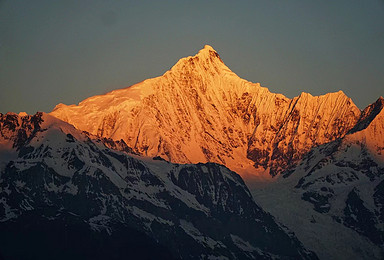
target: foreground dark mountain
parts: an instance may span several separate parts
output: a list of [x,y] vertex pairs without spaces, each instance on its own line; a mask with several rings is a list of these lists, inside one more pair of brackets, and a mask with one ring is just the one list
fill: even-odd
[[316,259],[314,254],[304,249],[295,236],[276,224],[272,217],[255,204],[247,188],[239,175],[222,166],[212,163],[192,165],[171,164],[159,158],[155,160],[126,154],[131,150],[123,141],[115,142],[109,139],[98,139],[76,129],[72,126],[46,114],[39,113],[33,116],[19,116],[15,114],[0,115],[0,252],[5,259],[162,259],[180,258],[187,259],[270,259],[274,258],[293,259]]

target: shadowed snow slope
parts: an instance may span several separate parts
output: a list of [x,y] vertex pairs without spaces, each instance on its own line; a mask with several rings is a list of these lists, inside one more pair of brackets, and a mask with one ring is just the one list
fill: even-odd
[[259,204],[292,230],[304,244],[308,248],[315,251],[321,259],[384,259],[384,109],[384,98],[379,98],[375,103],[367,107],[356,125],[345,137],[323,145],[313,148],[290,173],[286,178],[280,178],[270,185],[248,182],[255,199]]
[[214,162],[222,164],[246,177],[248,173],[266,179],[292,167],[301,157],[313,147],[332,141],[343,136],[354,127],[360,116],[361,112],[342,91],[315,97],[304,92],[298,97],[290,99],[280,94],[271,93],[268,89],[240,78],[225,65],[215,50],[207,44],[197,55],[180,59],[170,70],[160,77],[149,79],[125,89],[116,90],[106,94],[88,98],[77,105],[57,105],[50,114],[74,125],[78,129],[84,130],[98,136],[106,137],[118,140],[122,139],[139,154],[150,156],[160,156],[170,161],[180,163]]

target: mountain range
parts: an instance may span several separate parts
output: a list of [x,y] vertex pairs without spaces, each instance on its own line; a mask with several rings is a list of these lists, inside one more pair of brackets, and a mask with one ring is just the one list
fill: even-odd
[[[57,257],[54,252],[65,252],[63,259],[77,256],[122,259],[129,255],[143,258],[222,259],[299,259],[357,259],[381,259],[384,255],[384,101],[382,97],[362,111],[341,91],[318,96],[303,93],[292,99],[270,92],[267,88],[240,78],[225,65],[216,51],[207,45],[194,56],[182,58],[164,75],[141,82],[127,88],[88,98],[76,105],[58,104],[51,113],[31,115],[8,113],[0,116],[0,222],[2,247],[0,253],[9,257],[17,251],[19,240],[28,245],[25,252],[18,255],[20,260],[29,252],[46,258]],[[79,240],[88,238],[86,248],[78,246]],[[47,249],[35,240],[36,236],[52,249]],[[56,240],[50,240],[54,233],[64,234]],[[101,244],[105,245],[104,250],[97,247]],[[145,247],[154,248],[150,252]]]

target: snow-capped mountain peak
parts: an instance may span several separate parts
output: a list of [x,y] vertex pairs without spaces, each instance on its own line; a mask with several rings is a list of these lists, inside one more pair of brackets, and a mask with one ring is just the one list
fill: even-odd
[[212,76],[212,77],[220,75],[224,73],[228,74],[235,75],[224,63],[221,59],[217,51],[215,51],[210,45],[206,45],[195,55],[182,58],[168,71],[162,76],[167,77],[192,77],[198,75],[203,76]]
[[302,155],[310,150],[313,146],[328,142],[344,136],[357,123],[361,112],[343,92],[331,93],[316,97],[304,92],[298,97],[289,99],[282,95],[271,93],[267,88],[240,78],[225,65],[215,50],[211,46],[207,45],[195,55],[180,59],[170,70],[160,77],[149,79],[125,89],[116,90],[106,94],[88,98],[77,105],[58,105],[50,114],[72,124],[77,128],[93,134],[118,140],[122,139],[138,153],[151,156],[160,156],[170,161],[181,163],[214,162],[223,164],[245,176],[247,174],[267,178],[285,170],[298,161]]

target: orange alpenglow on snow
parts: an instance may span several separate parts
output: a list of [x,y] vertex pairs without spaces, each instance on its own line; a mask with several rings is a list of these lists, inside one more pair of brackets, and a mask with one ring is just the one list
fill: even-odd
[[300,160],[303,154],[307,153],[311,148],[343,137],[357,124],[362,113],[351,100],[341,91],[320,96],[313,96],[305,92],[297,97],[290,99],[280,94],[271,93],[267,88],[240,78],[225,65],[215,50],[207,44],[198,54],[181,59],[168,71],[161,76],[145,80],[130,87],[113,91],[106,94],[88,98],[76,105],[58,104],[50,114],[74,125],[78,129],[87,131],[93,134],[118,140],[123,139],[134,151],[146,156],[160,156],[167,160],[178,163],[214,162],[223,164],[247,178],[251,176],[266,180],[288,169]]

